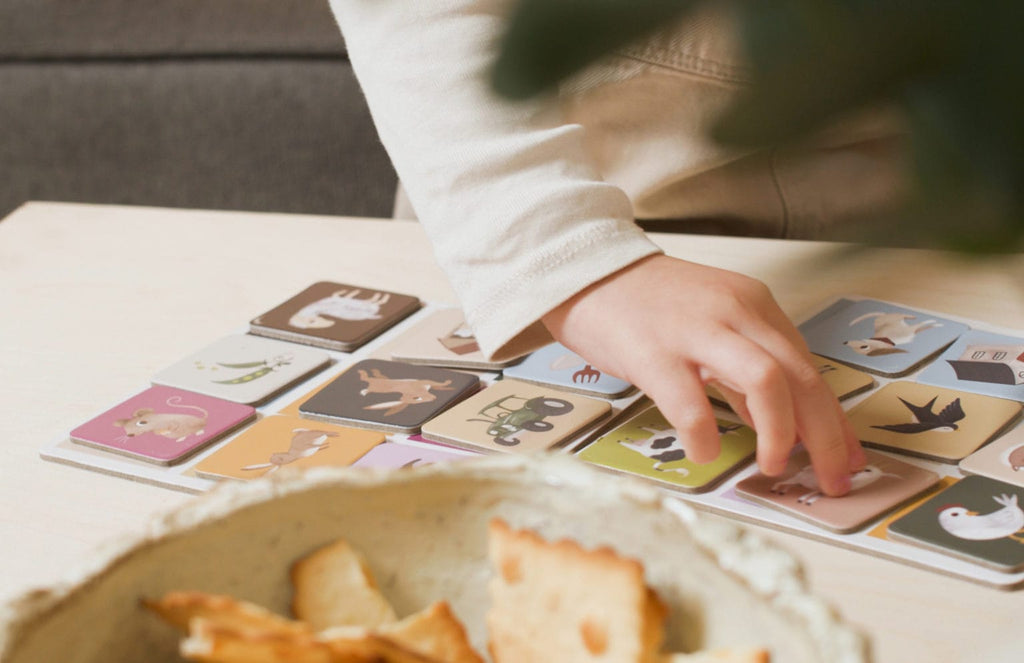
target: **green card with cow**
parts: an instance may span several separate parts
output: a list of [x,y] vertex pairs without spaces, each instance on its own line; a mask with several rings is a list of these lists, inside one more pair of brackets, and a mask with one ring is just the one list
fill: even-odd
[[687,459],[678,435],[656,407],[651,407],[593,442],[577,454],[581,459],[623,473],[641,475],[686,492],[703,492],[711,489],[729,475],[748,464],[755,452],[756,438],[754,431],[745,425],[721,419],[717,421],[720,436],[721,452],[715,461],[705,464],[697,464]]

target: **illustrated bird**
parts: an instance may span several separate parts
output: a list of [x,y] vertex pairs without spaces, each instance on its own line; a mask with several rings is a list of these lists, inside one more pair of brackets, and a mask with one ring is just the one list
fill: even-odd
[[906,434],[912,434],[930,431],[949,432],[959,429],[955,422],[964,419],[966,415],[961,405],[960,398],[956,398],[936,414],[932,409],[938,397],[933,397],[929,402],[922,406],[915,405],[900,397],[899,399],[913,414],[914,421],[909,423],[882,425],[873,425],[872,428],[886,430]]
[[987,514],[979,514],[959,504],[947,505],[940,510],[938,522],[945,531],[958,538],[977,541],[1009,538],[1024,545],[1024,537],[1018,534],[1024,527],[1024,512],[1018,504],[1017,495],[1002,495],[992,497],[1002,508]]

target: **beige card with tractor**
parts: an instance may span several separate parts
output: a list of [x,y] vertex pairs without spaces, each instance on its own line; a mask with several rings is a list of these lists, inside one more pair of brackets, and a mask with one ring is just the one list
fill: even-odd
[[610,403],[551,388],[505,378],[448,410],[423,425],[422,434],[426,439],[471,449],[495,452],[528,452],[549,449],[561,445],[611,413]]

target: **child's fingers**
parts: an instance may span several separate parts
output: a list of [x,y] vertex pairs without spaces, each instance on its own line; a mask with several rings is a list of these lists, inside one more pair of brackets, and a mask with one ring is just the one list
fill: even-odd
[[677,361],[674,365],[659,364],[657,368],[644,378],[642,388],[654,401],[665,418],[678,434],[680,442],[685,450],[687,458],[697,463],[708,463],[716,459],[721,451],[717,424],[702,383],[693,368]]
[[835,496],[848,492],[850,484],[851,429],[834,395],[820,375],[804,345],[792,343],[784,330],[792,325],[783,325],[782,331],[766,321],[762,327],[754,323],[753,328],[747,330],[779,363],[780,368],[785,372],[792,403],[797,435],[810,455],[819,483],[826,494]]
[[777,359],[756,343],[736,333],[723,333],[718,335],[715,351],[705,354],[704,370],[708,371],[728,387],[745,395],[745,406],[757,435],[757,453],[758,463],[764,473],[774,477],[783,472],[796,438],[796,429],[793,400],[787,380],[786,370]]

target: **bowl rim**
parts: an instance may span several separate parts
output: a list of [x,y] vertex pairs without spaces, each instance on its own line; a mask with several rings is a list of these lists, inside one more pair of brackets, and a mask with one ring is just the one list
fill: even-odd
[[515,482],[538,482],[597,491],[609,498],[628,500],[640,508],[663,510],[688,530],[698,549],[713,559],[722,570],[744,585],[749,591],[807,632],[823,661],[839,663],[870,663],[870,641],[864,633],[841,620],[833,608],[810,591],[799,562],[792,554],[736,522],[697,511],[675,495],[639,479],[608,472],[562,453],[536,453],[469,458],[456,463],[439,463],[398,469],[322,467],[280,472],[254,480],[225,482],[152,520],[143,531],[116,537],[85,556],[78,564],[61,572],[52,584],[23,591],[0,604],[0,663],[7,660],[36,623],[110,572],[133,555],[169,537],[182,535],[201,525],[258,504],[289,495],[331,487],[359,489],[415,483],[436,477]]

